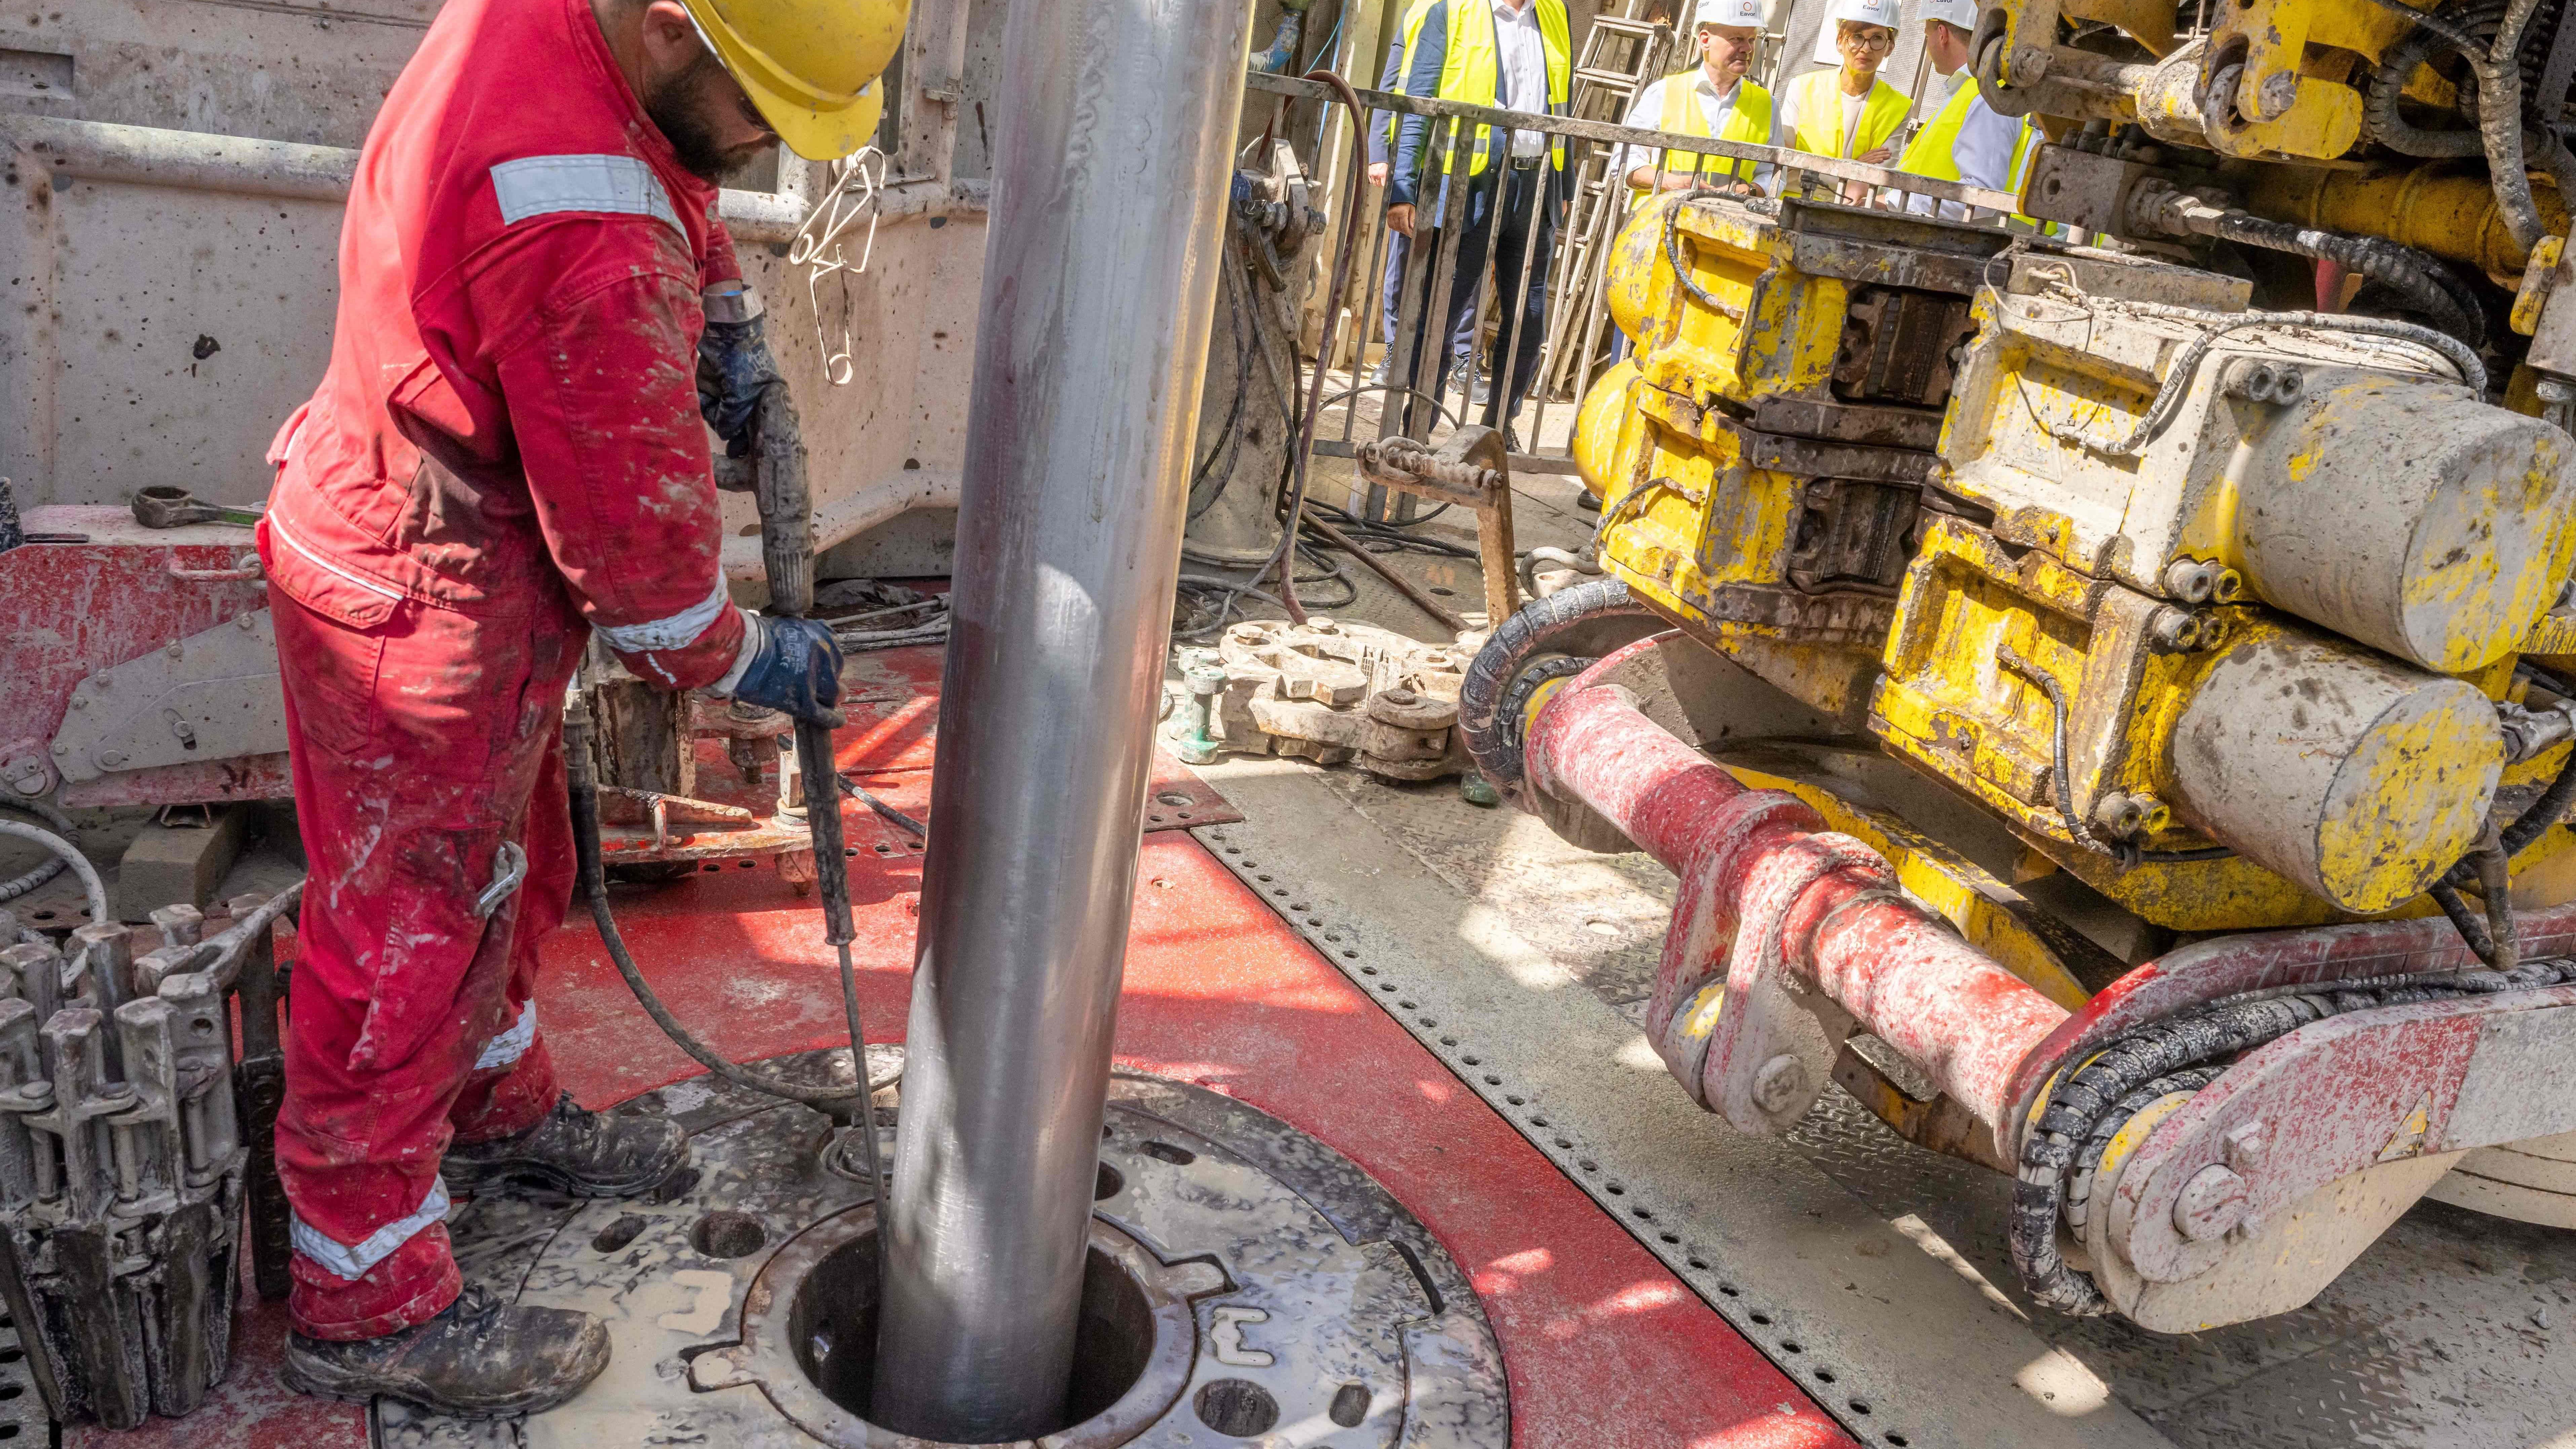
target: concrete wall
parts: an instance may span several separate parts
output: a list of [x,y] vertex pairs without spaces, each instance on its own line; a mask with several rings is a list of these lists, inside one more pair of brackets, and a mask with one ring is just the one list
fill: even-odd
[[[339,206],[330,200],[284,200],[228,188],[61,177],[13,152],[0,209],[0,474],[14,478],[21,503],[120,503],[141,485],[172,482],[226,500],[263,497],[269,481],[262,457],[279,423],[307,396],[326,364],[335,302]],[[773,344],[800,395],[820,512],[843,521],[955,500],[985,231],[971,181],[982,174],[1004,0],[917,0],[904,68],[894,172],[935,195],[913,215],[881,225],[867,273],[810,281],[781,240],[744,243],[744,264],[773,306]],[[0,127],[17,114],[354,149],[437,8],[437,0],[48,0],[0,20]],[[824,350],[841,351],[845,332],[856,373],[846,386],[825,380]],[[728,498],[728,526],[738,534],[753,522],[748,498]],[[776,188],[776,168],[746,184]]]

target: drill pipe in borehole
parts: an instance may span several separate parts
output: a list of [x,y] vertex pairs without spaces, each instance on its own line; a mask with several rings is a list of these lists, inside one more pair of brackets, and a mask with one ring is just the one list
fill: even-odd
[[1219,270],[1251,10],[1244,0],[1018,0],[1007,19],[986,261],[928,845],[870,1418],[897,1431],[953,1442],[1013,1441],[1064,1427],[1121,970],[1186,506],[1187,478]]

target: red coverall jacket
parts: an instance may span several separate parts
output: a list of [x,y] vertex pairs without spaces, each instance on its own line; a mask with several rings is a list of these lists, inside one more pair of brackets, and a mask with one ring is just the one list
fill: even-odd
[[[295,1215],[296,1326],[319,1337],[374,1337],[428,1319],[457,1295],[437,1166],[452,1132],[476,1141],[533,1126],[556,1096],[529,995],[538,939],[562,920],[572,874],[558,747],[562,694],[591,628],[642,678],[676,688],[704,687],[729,672],[746,632],[720,578],[720,515],[693,379],[703,288],[739,275],[711,185],[686,172],[617,70],[585,0],[449,0],[386,100],[363,150],[344,220],[334,354],[319,391],[282,428],[270,459],[281,468],[260,538],[277,620],[301,829],[311,863],[276,1151]],[[475,910],[505,840],[527,851],[527,884],[488,917]]]

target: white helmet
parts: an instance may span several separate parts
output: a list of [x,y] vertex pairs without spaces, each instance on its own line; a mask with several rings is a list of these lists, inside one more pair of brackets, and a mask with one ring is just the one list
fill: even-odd
[[1898,0],[1835,0],[1819,29],[1812,57],[1819,64],[1840,65],[1841,57],[1836,44],[1839,22],[1848,21],[1901,31],[1902,21]]
[[1761,29],[1765,24],[1762,0],[1698,0],[1694,22],[1695,26],[1704,25]]
[[1965,31],[1974,32],[1979,19],[1979,6],[1976,0],[1919,0],[1917,19],[1942,21]]

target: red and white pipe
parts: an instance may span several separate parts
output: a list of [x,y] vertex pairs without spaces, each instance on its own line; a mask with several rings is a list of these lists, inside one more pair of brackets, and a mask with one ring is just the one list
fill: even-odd
[[2009,1113],[2016,1068],[2070,1016],[2066,1010],[1964,942],[1950,924],[1897,890],[1889,863],[1861,841],[1830,832],[1811,807],[1783,792],[1752,790],[1644,714],[1628,689],[1606,681],[1632,654],[1658,646],[1650,639],[1618,651],[1556,691],[1529,725],[1524,746],[1528,783],[1547,796],[1588,806],[1675,872],[1682,882],[1649,1010],[1648,1035],[1695,1098],[1747,1131],[1773,1133],[1803,1114],[1826,1079],[1850,1018],[1917,1064],[1937,1087],[1993,1127]]

